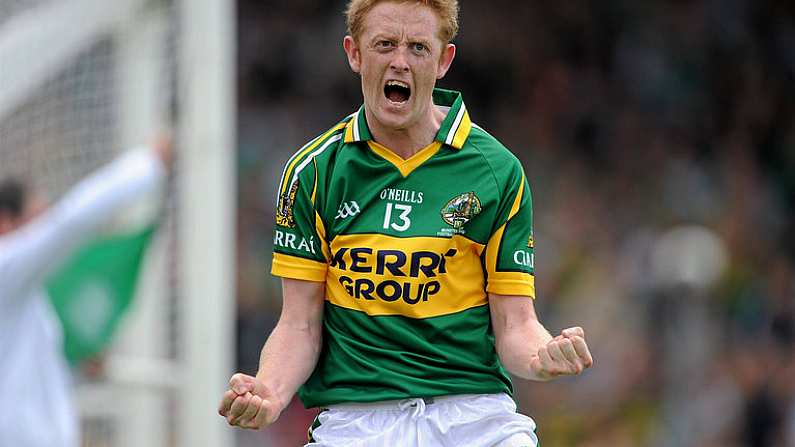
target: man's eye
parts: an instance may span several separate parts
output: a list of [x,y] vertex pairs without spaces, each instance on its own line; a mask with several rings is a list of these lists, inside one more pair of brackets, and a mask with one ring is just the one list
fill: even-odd
[[420,43],[414,43],[413,45],[413,49],[418,52],[424,52],[428,49],[427,48],[424,44]]
[[393,46],[392,42],[383,40],[381,41],[376,42],[376,47],[379,48],[389,48]]

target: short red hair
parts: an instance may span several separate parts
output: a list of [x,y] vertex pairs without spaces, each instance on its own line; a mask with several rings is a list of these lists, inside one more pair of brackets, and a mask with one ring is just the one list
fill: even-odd
[[440,17],[441,27],[439,36],[442,41],[446,43],[450,43],[456,35],[459,29],[458,18],[459,6],[457,0],[350,0],[346,12],[346,18],[348,33],[357,41],[361,34],[365,15],[377,4],[386,1],[391,1],[397,3],[414,3],[426,6],[433,10]]

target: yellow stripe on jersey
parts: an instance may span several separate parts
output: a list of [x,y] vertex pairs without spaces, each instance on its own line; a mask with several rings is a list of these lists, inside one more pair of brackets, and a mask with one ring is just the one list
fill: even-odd
[[486,288],[487,292],[502,295],[525,296],[535,299],[536,295],[535,290],[534,276],[523,272],[499,272],[490,274]]
[[462,121],[459,125],[451,144],[454,147],[459,149],[462,148],[466,140],[470,133],[472,127],[472,123],[467,110],[465,112]]
[[[311,201],[313,205],[316,203],[316,198],[317,188],[318,182],[316,177],[315,179],[311,196]],[[316,174],[318,172],[317,167],[317,163],[316,159],[312,158],[314,159],[312,160],[315,170]]]
[[508,217],[506,223],[516,215],[520,207],[523,196],[525,180],[524,174],[522,174],[522,178],[519,190],[515,199],[513,203]]
[[[344,138],[344,143],[348,144],[354,142],[353,127],[354,126],[356,121],[356,117],[355,117],[348,121],[348,122],[345,127]],[[358,112],[355,115],[358,116]]]
[[330,136],[339,130],[345,127],[346,123],[342,122],[328,131],[319,138],[298,153],[289,164],[285,170],[282,182],[280,186],[280,195],[285,193],[286,190],[292,179],[296,165],[301,162],[306,155],[310,153]]
[[345,126],[344,136],[344,143],[348,144],[351,143],[356,142],[361,140],[360,130],[359,123],[360,115],[363,115],[363,111],[361,108],[351,115],[351,117]]
[[400,172],[403,177],[407,177],[414,170],[438,152],[442,144],[441,142],[435,141],[407,159],[402,158],[384,146],[374,141],[370,140],[368,144],[371,150],[395,166]]
[[320,282],[326,281],[327,271],[328,265],[325,263],[294,256],[287,255],[273,252],[273,256],[271,273],[276,276],[309,281]]
[[484,246],[459,235],[448,238],[423,237],[401,238],[375,234],[358,234],[354,235],[338,235],[331,243],[331,256],[326,287],[328,301],[337,306],[364,312],[371,316],[384,315],[398,315],[420,319],[450,314],[487,304],[483,272],[480,259]]
[[508,221],[518,212],[521,202],[523,194],[524,182],[524,177],[523,175],[519,190],[515,198],[508,216],[506,220],[491,237],[487,245],[486,254],[486,266],[489,274],[496,272],[496,265],[503,234]]
[[519,190],[513,203],[507,221],[491,236],[486,248],[486,258],[485,262],[487,270],[488,278],[486,289],[488,292],[505,295],[516,295],[527,296],[535,298],[534,276],[524,272],[503,272],[497,271],[497,260],[501,243],[507,222],[517,214],[522,200],[525,180],[523,174]]
[[316,231],[319,237],[321,246],[321,250],[324,257],[327,261],[330,260],[330,250],[326,238],[326,232],[324,224],[320,215],[316,210],[315,213],[315,221]]

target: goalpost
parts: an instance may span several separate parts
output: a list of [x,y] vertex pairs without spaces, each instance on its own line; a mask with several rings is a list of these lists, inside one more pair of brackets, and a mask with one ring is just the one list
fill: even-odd
[[145,141],[168,125],[175,133],[176,157],[165,222],[148,253],[136,298],[106,359],[104,379],[78,382],[76,392],[81,414],[85,446],[233,446],[232,433],[215,411],[233,366],[234,276],[234,53],[234,2],[219,0],[0,0],[0,176],[16,174],[55,198],[84,175],[113,158],[120,150]]

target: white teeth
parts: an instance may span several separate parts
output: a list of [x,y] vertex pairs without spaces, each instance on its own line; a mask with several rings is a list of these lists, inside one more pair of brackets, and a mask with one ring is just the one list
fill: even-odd
[[387,86],[396,86],[405,88],[409,88],[409,85],[406,83],[400,81],[394,80],[389,80],[391,81],[387,81]]

